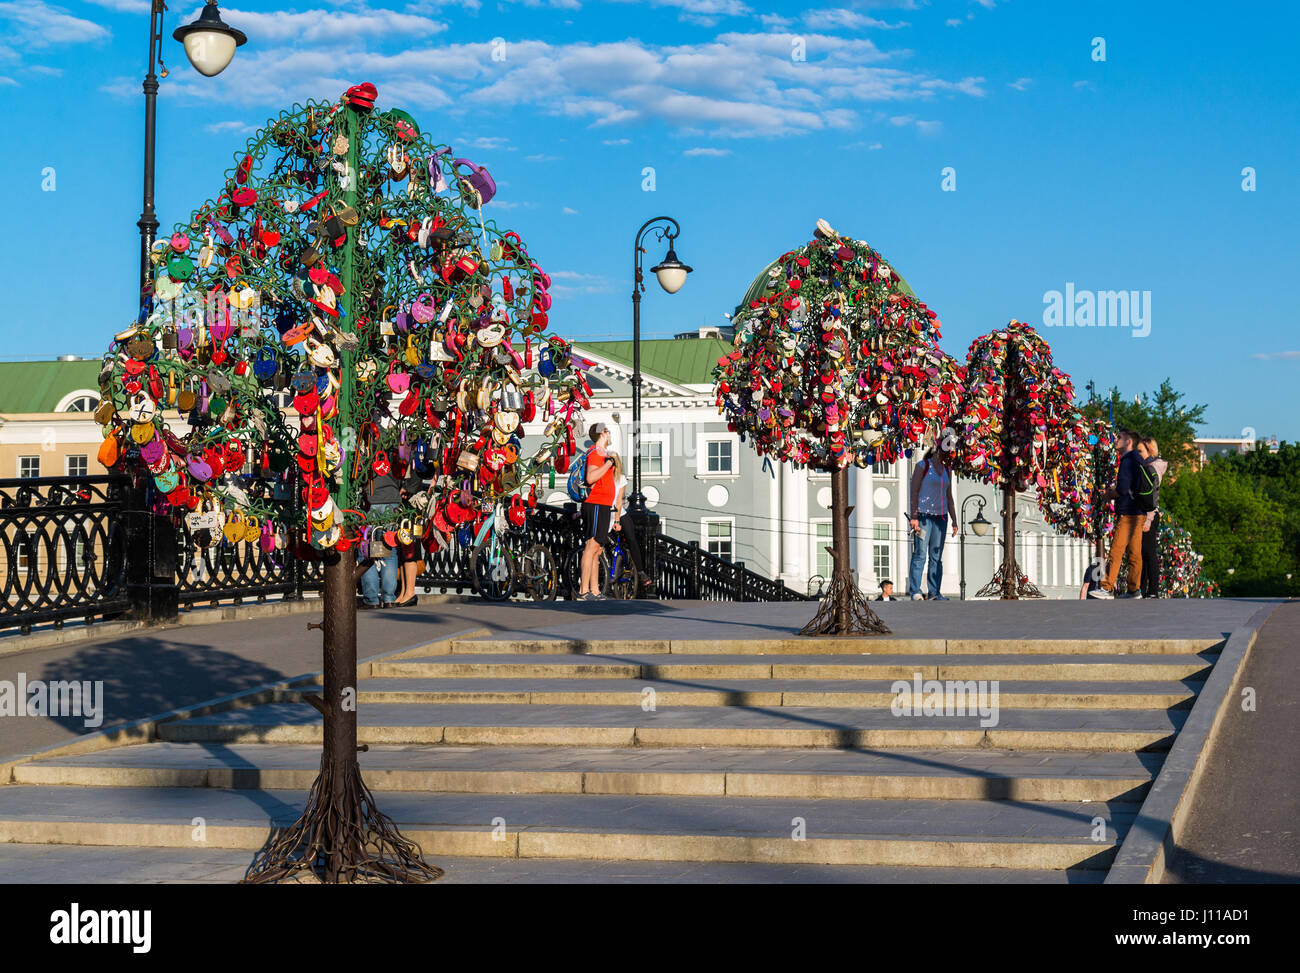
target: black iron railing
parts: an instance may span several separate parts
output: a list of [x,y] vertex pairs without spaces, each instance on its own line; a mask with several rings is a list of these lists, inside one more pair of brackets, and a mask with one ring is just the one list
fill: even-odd
[[[128,476],[0,480],[0,591],[0,629],[18,626],[26,634],[36,625],[81,618],[88,622],[129,613],[133,618],[175,617],[176,606],[277,597],[292,600],[323,586],[323,562],[317,557],[300,557],[292,545],[264,550],[258,540],[228,540],[220,530],[198,537],[184,519],[156,515],[148,509],[149,490],[134,485]],[[741,601],[805,600],[806,596],[729,561],[659,533],[657,521],[650,520],[637,531],[660,598]],[[516,555],[538,542],[550,549],[560,570],[561,594],[576,594],[583,529],[576,508],[538,505],[524,530],[505,534],[505,541]],[[416,583],[425,590],[471,591],[470,549],[455,540],[424,557],[425,569]],[[296,497],[283,499],[285,522],[294,521]]]
[[808,596],[789,589],[782,583],[765,577],[747,569],[742,562],[729,561],[703,550],[697,541],[685,543],[658,533],[655,537],[657,586],[661,598],[751,602],[758,601],[798,601],[809,600]]
[[58,628],[70,617],[88,621],[126,611],[130,604],[125,581],[125,518],[127,491],[131,483],[127,477],[106,475],[85,477],[10,479],[0,480],[0,541],[3,545],[3,557],[0,561],[0,629],[17,626],[26,634],[33,625],[52,622]]

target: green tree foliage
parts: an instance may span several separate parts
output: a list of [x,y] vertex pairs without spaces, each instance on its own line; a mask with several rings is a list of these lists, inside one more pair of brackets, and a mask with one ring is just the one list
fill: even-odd
[[1220,582],[1224,595],[1265,595],[1285,593],[1287,571],[1294,571],[1294,555],[1288,556],[1288,534],[1294,552],[1295,520],[1279,501],[1270,498],[1262,487],[1226,463],[1215,460],[1197,472],[1189,472],[1161,485],[1161,502],[1191,534],[1196,548],[1205,555],[1204,566],[1206,573]]
[[1153,393],[1125,399],[1116,387],[1111,387],[1104,396],[1098,394],[1094,382],[1087,385],[1089,397],[1082,407],[1083,414],[1090,419],[1109,419],[1113,408],[1113,426],[1117,429],[1129,428],[1156,439],[1162,456],[1170,463],[1170,475],[1177,476],[1182,470],[1195,468],[1198,454],[1194,441],[1197,427],[1203,424],[1203,417],[1208,405],[1184,403],[1182,394],[1175,390],[1170,379],[1166,378]]

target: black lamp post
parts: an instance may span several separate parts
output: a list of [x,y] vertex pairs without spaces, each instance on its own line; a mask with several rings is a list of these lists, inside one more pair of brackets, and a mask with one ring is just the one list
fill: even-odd
[[[154,208],[154,180],[156,129],[156,103],[159,81],[155,66],[161,69],[163,78],[168,74],[161,52],[163,15],[167,8],[164,0],[151,0],[148,70],[143,85],[146,105],[143,201],[143,211],[137,223],[141,236],[140,278],[141,316],[146,317],[152,305],[151,252],[159,224]],[[246,37],[242,32],[223,23],[215,0],[209,0],[198,20],[175,31],[173,37],[184,44],[187,57],[195,69],[206,76],[215,76],[229,64],[236,48],[246,43]]]
[[960,552],[960,599],[965,601],[966,587],[965,554],[966,524],[966,512],[967,504],[972,500],[976,500],[978,504],[976,516],[970,523],[972,529],[977,536],[985,536],[991,524],[988,520],[983,517],[983,510],[986,504],[985,499],[978,495],[970,495],[961,504]]
[[633,330],[633,423],[632,446],[634,459],[633,470],[633,491],[629,498],[629,513],[635,517],[643,517],[647,512],[641,486],[641,464],[640,441],[641,415],[640,326],[640,302],[644,284],[643,270],[644,238],[653,227],[657,239],[667,239],[669,249],[662,262],[651,268],[663,289],[670,295],[680,290],[692,268],[680,262],[675,252],[674,243],[680,231],[679,224],[673,218],[662,216],[653,218],[642,225],[636,235],[634,249]]

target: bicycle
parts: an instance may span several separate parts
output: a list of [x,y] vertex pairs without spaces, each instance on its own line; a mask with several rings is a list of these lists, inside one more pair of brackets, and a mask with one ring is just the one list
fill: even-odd
[[489,601],[498,602],[508,600],[516,589],[517,576],[514,556],[502,538],[503,531],[496,528],[500,506],[496,505],[485,520],[474,539],[470,564],[470,577],[473,590]]
[[637,597],[639,581],[638,572],[625,545],[621,531],[613,534],[610,543],[601,551],[598,567],[599,590],[602,595],[621,600],[629,600]]
[[554,555],[546,546],[539,542],[531,545],[519,559],[516,580],[517,589],[523,589],[535,601],[554,601],[560,588],[560,574]]

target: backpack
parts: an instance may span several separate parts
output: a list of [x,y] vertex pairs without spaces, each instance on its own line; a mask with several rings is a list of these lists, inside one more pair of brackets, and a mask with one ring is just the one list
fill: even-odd
[[569,473],[567,484],[567,491],[571,499],[577,503],[583,503],[586,499],[590,492],[590,486],[587,482],[587,462],[591,451],[587,450],[573,465]]
[[1138,463],[1138,470],[1140,477],[1134,487],[1134,502],[1141,513],[1148,513],[1156,510],[1156,490],[1159,484],[1159,479],[1146,464]]

